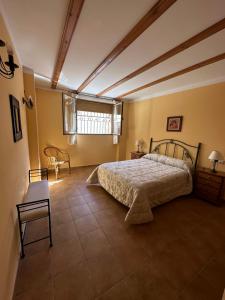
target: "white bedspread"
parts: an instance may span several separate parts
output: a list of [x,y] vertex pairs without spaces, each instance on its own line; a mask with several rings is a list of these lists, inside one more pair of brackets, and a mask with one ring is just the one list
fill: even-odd
[[183,161],[166,157],[161,155],[153,154],[147,154],[146,156],[140,159],[131,160],[109,163],[105,163],[97,167],[92,173],[87,180],[88,183],[93,184],[99,184],[115,198],[126,206],[130,208],[126,216],[125,221],[131,224],[138,224],[148,222],[154,219],[151,209],[156,206],[169,201],[179,196],[189,194],[192,190],[192,176],[188,165]]

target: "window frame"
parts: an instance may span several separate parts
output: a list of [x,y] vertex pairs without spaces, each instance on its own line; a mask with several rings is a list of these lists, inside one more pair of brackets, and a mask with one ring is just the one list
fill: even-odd
[[[113,113],[112,111],[112,116],[111,123],[112,121],[111,128],[111,133],[103,133],[105,134],[97,133],[78,133],[77,120],[77,105],[76,101],[77,99],[73,96],[75,95],[70,95],[66,93],[62,93],[62,111],[63,131],[63,135],[88,135],[95,136],[93,135],[100,136],[112,136],[116,135],[118,136],[122,136],[123,118],[123,103],[121,100],[121,119],[120,134],[114,134],[113,131]],[[75,101],[76,119],[76,132],[72,133],[66,132],[65,127],[65,103],[64,105],[65,100],[64,95],[68,97],[70,97],[74,99]],[[118,104],[119,104],[120,101],[116,101],[116,103],[114,104],[112,104],[112,106]],[[82,100],[85,101],[90,101],[88,100]],[[98,102],[96,101],[91,101],[94,102]],[[100,101],[99,103],[101,103]]]

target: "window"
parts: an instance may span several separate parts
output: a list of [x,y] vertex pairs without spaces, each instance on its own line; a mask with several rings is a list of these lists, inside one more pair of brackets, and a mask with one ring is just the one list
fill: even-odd
[[[94,134],[99,135],[99,134],[106,135],[106,134],[116,136],[118,137],[121,133],[122,111],[122,102],[117,102],[105,103],[78,99],[74,96],[70,96],[63,94],[62,102],[63,110],[63,131],[64,135],[90,134]],[[112,140],[116,143],[118,142],[118,138]]]
[[111,128],[112,120],[112,114],[106,113],[95,112],[85,111],[79,111],[78,109],[77,114],[77,133],[80,134],[111,134],[112,130]]

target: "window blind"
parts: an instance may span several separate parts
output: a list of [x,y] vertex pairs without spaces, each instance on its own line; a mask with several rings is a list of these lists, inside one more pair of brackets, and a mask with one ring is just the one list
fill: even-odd
[[113,113],[113,106],[112,104],[102,103],[91,101],[84,100],[78,99],[77,100],[77,110],[80,111],[84,111],[95,112],[111,114]]

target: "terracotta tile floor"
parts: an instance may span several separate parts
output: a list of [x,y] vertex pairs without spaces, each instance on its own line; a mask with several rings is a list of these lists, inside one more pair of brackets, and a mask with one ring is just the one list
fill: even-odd
[[[223,291],[225,287],[225,207],[219,208],[190,196],[175,200],[153,210],[155,218],[150,224],[129,226],[123,223],[127,209],[115,200],[99,186],[87,186],[85,182],[93,167],[74,168],[71,175],[66,173],[61,174],[61,179],[56,182],[53,176],[50,180],[53,239],[54,246],[50,248],[47,240],[26,247],[26,258],[20,261],[14,296],[14,300],[46,300],[50,299],[77,300],[101,299],[130,300],[148,299],[157,300],[221,300]],[[47,222],[42,220],[29,225],[26,236],[30,239],[37,238],[47,230]]]

